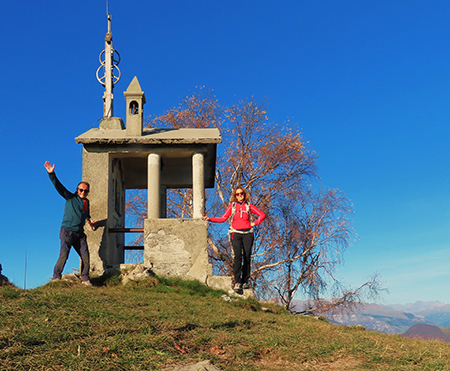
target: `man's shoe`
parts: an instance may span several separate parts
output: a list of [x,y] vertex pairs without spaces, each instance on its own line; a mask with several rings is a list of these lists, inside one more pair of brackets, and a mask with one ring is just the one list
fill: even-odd
[[240,283],[236,283],[234,286],[234,291],[239,294],[243,293],[242,292],[242,284]]
[[91,282],[88,280],[86,281],[82,281],[82,283],[81,281],[82,285],[89,287],[92,287],[93,286]]
[[249,283],[244,283],[242,286],[243,289],[250,289],[251,288]]

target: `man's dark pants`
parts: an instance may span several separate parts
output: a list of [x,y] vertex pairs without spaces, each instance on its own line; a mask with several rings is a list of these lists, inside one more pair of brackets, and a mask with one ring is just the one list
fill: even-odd
[[59,258],[54,268],[53,279],[60,279],[65,265],[69,255],[70,249],[73,246],[75,250],[81,258],[81,281],[89,281],[89,270],[90,264],[89,253],[85,234],[83,231],[79,232],[75,232],[67,229],[61,226],[60,233],[60,238],[61,242]]

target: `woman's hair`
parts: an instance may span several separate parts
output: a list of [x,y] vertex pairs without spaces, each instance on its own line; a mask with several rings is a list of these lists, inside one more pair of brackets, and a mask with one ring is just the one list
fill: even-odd
[[231,198],[231,202],[238,202],[236,195],[236,193],[239,189],[240,190],[244,193],[244,202],[249,202],[250,198],[250,196],[248,192],[241,186],[238,186],[233,190]]

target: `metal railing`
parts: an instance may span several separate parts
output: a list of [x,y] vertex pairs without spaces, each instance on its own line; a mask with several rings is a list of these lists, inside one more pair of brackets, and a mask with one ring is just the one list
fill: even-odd
[[[109,228],[108,232],[111,233],[142,233],[144,232],[144,228],[124,228],[121,227],[117,228]],[[124,250],[144,250],[144,246],[124,246]]]

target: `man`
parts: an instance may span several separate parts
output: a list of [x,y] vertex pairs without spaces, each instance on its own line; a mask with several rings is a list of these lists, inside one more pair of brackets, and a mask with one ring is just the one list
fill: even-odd
[[70,249],[73,246],[81,259],[81,280],[83,285],[88,286],[92,286],[89,277],[89,272],[90,264],[88,247],[84,230],[84,226],[87,221],[91,228],[95,230],[96,222],[91,222],[90,217],[89,201],[87,198],[90,188],[89,183],[83,181],[78,184],[77,189],[75,193],[69,192],[61,183],[57,178],[54,171],[55,166],[46,161],[44,165],[54,186],[60,195],[66,200],[65,205],[63,218],[60,231],[60,238],[61,242],[59,258],[54,268],[53,280],[60,280],[62,275],[63,270],[69,255]]

